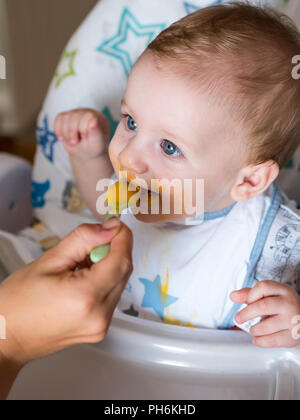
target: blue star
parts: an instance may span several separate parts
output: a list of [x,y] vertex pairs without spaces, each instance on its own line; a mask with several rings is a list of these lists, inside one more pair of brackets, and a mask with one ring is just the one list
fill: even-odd
[[184,6],[186,10],[187,14],[190,14],[205,7],[221,4],[222,2],[222,0],[216,0],[209,3],[205,6],[196,6],[196,5],[189,2],[184,1]]
[[41,183],[33,182],[32,185],[32,204],[33,208],[42,208],[45,206],[46,202],[45,197],[46,193],[50,190],[51,185],[49,180],[45,181],[47,182]]
[[46,115],[43,121],[44,125],[44,127],[38,127],[37,129],[38,143],[41,147],[44,155],[51,163],[53,163],[54,147],[55,143],[58,141],[56,136],[55,133],[50,131],[49,128],[48,118]]
[[[128,8],[125,8],[122,15],[117,35],[107,40],[96,49],[98,51],[116,58],[120,61],[124,69],[126,76],[128,77],[133,66],[140,53],[145,49],[160,32],[166,28],[165,24],[142,25],[135,17]],[[136,48],[132,48],[129,41],[127,48],[123,44],[127,42],[130,35],[139,38],[146,38],[146,42],[142,45],[141,44],[138,52]]]
[[163,321],[164,317],[164,309],[169,306],[176,302],[179,299],[168,295],[163,297],[161,290],[162,285],[161,284],[161,279],[159,274],[153,282],[146,279],[138,278],[145,287],[145,295],[142,303],[142,307],[152,308]]
[[293,169],[294,167],[294,159],[292,159],[286,164],[285,169]]

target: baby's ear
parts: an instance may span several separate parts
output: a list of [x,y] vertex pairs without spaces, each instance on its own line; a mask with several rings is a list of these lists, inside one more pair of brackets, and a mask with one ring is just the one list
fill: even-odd
[[279,174],[279,166],[274,160],[270,160],[261,164],[255,165],[250,165],[240,170],[237,180],[231,191],[231,198],[235,201],[239,202],[248,200],[264,192],[275,181]]

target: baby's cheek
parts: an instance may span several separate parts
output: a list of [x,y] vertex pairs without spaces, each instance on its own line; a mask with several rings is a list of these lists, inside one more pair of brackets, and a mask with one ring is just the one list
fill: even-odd
[[120,167],[120,163],[118,157],[118,153],[117,155],[115,148],[114,149],[113,139],[109,147],[109,157],[113,167],[116,174],[119,173]]
[[195,180],[190,184],[186,184],[184,190],[183,188],[183,193],[182,197],[184,209],[184,213],[188,218],[195,217],[199,216],[199,215],[204,213],[205,204],[204,201],[205,197],[204,184],[201,180]]
[[160,214],[166,219],[181,219],[185,212],[185,197],[183,189],[172,188],[171,191],[167,190],[164,192],[160,191]]

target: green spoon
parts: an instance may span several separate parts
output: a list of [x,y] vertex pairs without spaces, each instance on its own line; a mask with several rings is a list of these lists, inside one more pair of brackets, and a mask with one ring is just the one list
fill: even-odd
[[[90,257],[91,262],[95,264],[99,262],[105,258],[109,253],[110,249],[110,244],[106,244],[108,245],[103,245],[96,248],[91,252]],[[112,218],[116,217],[120,218],[122,216],[119,214],[114,214],[108,213],[106,217],[105,218],[104,223],[111,219]]]

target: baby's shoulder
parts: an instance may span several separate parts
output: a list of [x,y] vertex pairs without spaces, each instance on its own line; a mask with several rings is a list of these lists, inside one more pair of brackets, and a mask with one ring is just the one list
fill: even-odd
[[281,202],[271,227],[269,236],[268,236],[266,245],[271,249],[281,249],[285,253],[287,257],[293,252],[297,250],[299,253],[299,262],[300,260],[300,211],[295,201],[291,200],[281,191]]
[[281,190],[281,203],[275,219],[278,223],[285,223],[291,221],[295,223],[300,223],[300,207],[294,200],[290,200]]
[[[297,206],[296,202],[288,199],[288,198],[281,190],[281,201],[272,223],[266,242],[264,249],[264,253],[268,253],[269,250],[282,249],[285,254],[288,255],[296,248],[300,247],[300,210]],[[300,260],[300,251],[299,253],[299,262]]]

